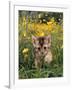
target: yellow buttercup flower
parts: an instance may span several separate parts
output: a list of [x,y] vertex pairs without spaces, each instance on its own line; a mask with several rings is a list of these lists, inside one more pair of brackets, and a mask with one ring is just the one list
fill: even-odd
[[47,22],[48,26],[49,25],[53,24],[53,22]]
[[42,32],[41,31],[40,36],[44,36],[44,32]]
[[44,32],[38,32],[38,34],[37,32],[38,36],[44,36]]
[[23,33],[24,37],[26,36],[26,32]]
[[25,53],[26,53],[30,50],[28,48],[24,48],[22,52]]

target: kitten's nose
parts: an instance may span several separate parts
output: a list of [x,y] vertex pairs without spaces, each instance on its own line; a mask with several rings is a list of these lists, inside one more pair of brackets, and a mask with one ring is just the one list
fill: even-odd
[[44,53],[42,52],[41,52],[42,54]]

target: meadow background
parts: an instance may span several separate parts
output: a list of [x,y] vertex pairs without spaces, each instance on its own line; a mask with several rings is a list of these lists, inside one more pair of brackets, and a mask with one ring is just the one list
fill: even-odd
[[[37,11],[29,11],[19,10],[18,15],[19,15],[18,18],[18,31],[19,29],[18,33],[19,39],[18,37],[19,47],[19,71],[18,69],[19,79],[38,78],[43,78],[58,77],[62,77],[63,75],[63,13],[61,12],[45,12],[41,11],[43,12]],[[49,64],[44,64],[43,68],[39,69],[36,69],[34,65],[34,49],[32,43],[32,35],[37,36],[45,36],[49,35],[50,33],[52,37],[52,41],[51,50],[53,55],[53,59],[52,63],[48,65]]]

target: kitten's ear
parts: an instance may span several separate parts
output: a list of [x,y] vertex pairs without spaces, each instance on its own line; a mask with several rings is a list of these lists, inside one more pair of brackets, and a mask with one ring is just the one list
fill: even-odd
[[48,42],[51,43],[51,35],[48,35]]
[[32,36],[32,42],[34,46],[35,46],[35,45],[37,38],[34,36]]
[[51,35],[47,35],[49,36],[46,36],[46,38],[48,41],[48,45],[51,46]]

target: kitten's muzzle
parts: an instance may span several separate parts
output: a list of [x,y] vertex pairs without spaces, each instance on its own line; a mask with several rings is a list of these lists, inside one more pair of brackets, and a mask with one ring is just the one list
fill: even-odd
[[42,51],[41,54],[44,54]]

